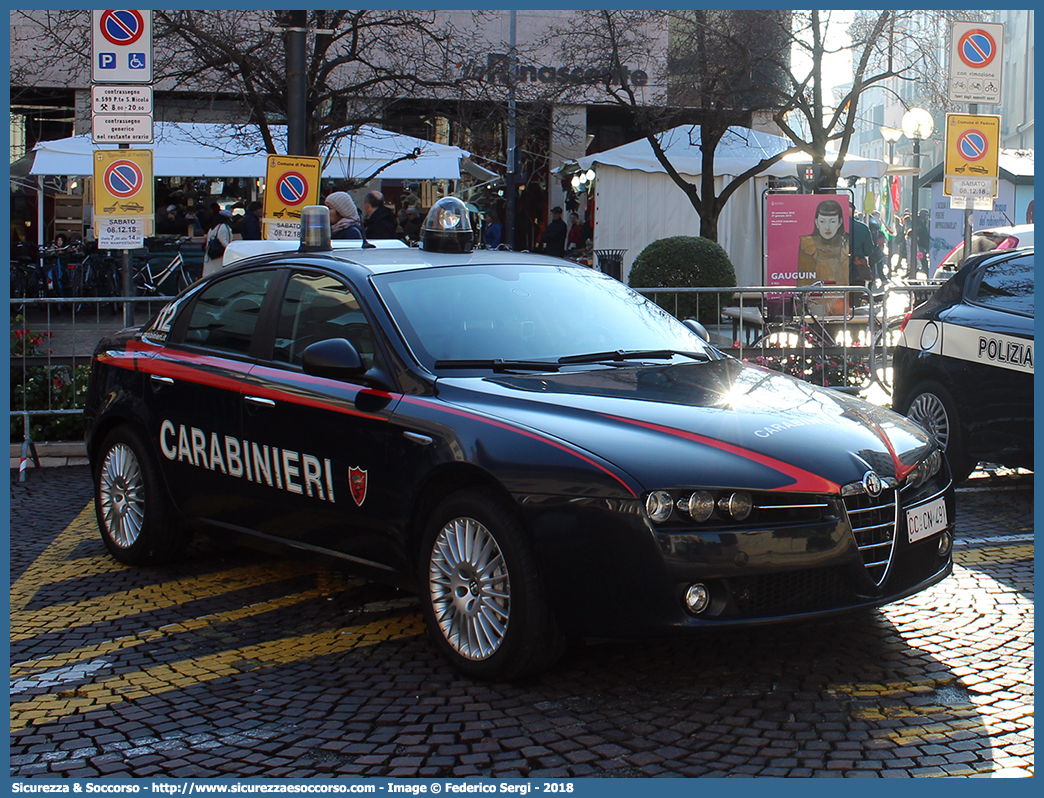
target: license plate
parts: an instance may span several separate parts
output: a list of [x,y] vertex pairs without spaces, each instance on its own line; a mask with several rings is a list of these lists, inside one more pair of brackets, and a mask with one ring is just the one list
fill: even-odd
[[925,539],[944,530],[947,525],[947,516],[945,500],[941,498],[906,510],[908,535],[910,544]]

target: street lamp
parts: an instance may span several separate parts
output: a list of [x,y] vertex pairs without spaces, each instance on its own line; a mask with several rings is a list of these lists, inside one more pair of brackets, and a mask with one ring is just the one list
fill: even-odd
[[903,135],[903,131],[883,125],[878,128],[882,136],[888,144],[889,150],[889,165],[894,164],[894,149],[895,145]]
[[915,172],[913,176],[911,234],[909,249],[908,275],[911,279],[916,273],[916,268],[918,213],[918,182],[920,163],[920,142],[931,136],[934,129],[934,121],[931,114],[927,110],[915,107],[907,111],[904,115],[901,122],[903,134],[913,142],[914,164]]

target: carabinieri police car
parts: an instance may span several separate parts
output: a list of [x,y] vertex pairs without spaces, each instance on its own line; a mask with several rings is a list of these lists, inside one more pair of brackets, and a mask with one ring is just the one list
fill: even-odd
[[907,315],[894,356],[894,382],[893,407],[929,430],[944,447],[955,480],[964,479],[980,461],[1027,468],[1033,468],[1034,407],[1033,398],[1034,292],[1033,249],[989,253],[973,257],[926,302]]
[[462,674],[498,680],[540,671],[556,660],[569,638],[655,635],[822,616],[885,604],[925,589],[950,573],[955,497],[940,446],[918,426],[891,411],[727,357],[658,306],[605,274],[555,258],[504,251],[472,251],[472,233],[464,203],[450,196],[435,204],[425,222],[421,248],[331,248],[326,208],[305,209],[299,249],[242,259],[190,287],[141,328],[126,330],[100,343],[93,357],[86,416],[100,532],[111,554],[123,563],[154,563],[182,554],[194,529],[249,536],[337,559],[360,572],[418,592],[434,645]]

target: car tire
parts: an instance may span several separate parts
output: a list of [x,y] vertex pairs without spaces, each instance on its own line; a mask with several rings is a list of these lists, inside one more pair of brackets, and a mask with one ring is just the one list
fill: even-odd
[[899,411],[933,435],[945,451],[953,481],[960,482],[967,478],[976,465],[966,452],[959,413],[953,397],[945,387],[934,381],[926,381],[916,385],[907,395],[907,399]]
[[423,540],[420,564],[424,616],[434,645],[459,673],[477,680],[507,680],[537,673],[550,667],[565,650],[565,637],[559,632],[542,587],[533,555],[520,520],[492,491],[470,490],[450,495],[435,509]]
[[159,564],[174,559],[183,553],[191,540],[191,530],[176,517],[149,452],[141,438],[128,426],[114,428],[105,438],[95,462],[95,505],[97,521],[104,544],[112,556],[119,561],[131,565]]

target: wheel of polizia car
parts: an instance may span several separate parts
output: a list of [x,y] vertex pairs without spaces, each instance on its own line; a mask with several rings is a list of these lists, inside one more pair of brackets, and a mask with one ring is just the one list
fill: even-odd
[[961,481],[969,475],[975,466],[965,451],[960,419],[955,402],[945,387],[935,381],[928,381],[917,384],[908,394],[908,399],[904,407],[897,409],[934,436],[945,452],[954,481]]
[[117,560],[131,565],[154,564],[170,560],[183,553],[190,540],[191,532],[173,513],[158,474],[145,445],[134,431],[126,427],[120,427],[111,431],[103,442],[95,467],[95,507],[98,524],[105,546]]
[[478,490],[457,493],[444,500],[433,515],[423,542],[420,574],[425,588],[423,603],[426,621],[434,644],[458,671],[471,678],[487,680],[511,679],[548,668],[562,653],[565,642],[556,625],[542,589],[536,565],[520,522],[503,502],[489,492]]

